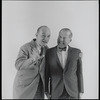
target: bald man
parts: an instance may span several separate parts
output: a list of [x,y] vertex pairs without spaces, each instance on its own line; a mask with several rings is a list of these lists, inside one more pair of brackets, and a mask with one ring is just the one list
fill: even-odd
[[76,48],[70,47],[69,44],[72,40],[72,34],[71,30],[67,28],[64,28],[60,30],[58,38],[58,45],[52,48],[48,49],[45,56],[46,60],[45,75],[45,92],[48,98],[55,99],[76,99],[80,98],[80,96],[84,91],[83,87],[83,83],[82,66],[81,56],[82,56],[81,50],[80,50]]
[[45,61],[44,57],[45,53],[48,48],[47,43],[49,42],[50,36],[51,33],[49,28],[46,26],[42,26],[37,29],[36,38],[32,40],[32,41],[25,44],[21,47],[17,58],[15,64],[15,66],[17,70],[17,74],[14,81],[13,92],[13,98],[16,99],[44,99],[44,73]]

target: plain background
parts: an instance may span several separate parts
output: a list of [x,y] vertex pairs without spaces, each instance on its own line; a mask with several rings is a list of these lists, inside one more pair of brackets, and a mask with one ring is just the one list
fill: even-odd
[[83,65],[84,86],[84,93],[82,97],[84,99],[97,99],[98,97],[98,45],[98,20],[98,11],[98,1],[46,1],[3,1],[2,4],[2,98],[5,99],[11,99],[12,97],[13,82],[17,71],[15,68],[15,61],[17,57],[18,53],[19,50],[22,45],[32,40],[35,36],[36,31],[39,26],[43,25],[47,25],[51,30],[51,37],[48,46],[51,47],[55,46],[57,42],[58,32],[59,34],[60,29],[66,27],[71,29],[73,33],[73,40],[70,44],[70,46],[76,47],[80,49],[83,53],[83,59],[82,57]]

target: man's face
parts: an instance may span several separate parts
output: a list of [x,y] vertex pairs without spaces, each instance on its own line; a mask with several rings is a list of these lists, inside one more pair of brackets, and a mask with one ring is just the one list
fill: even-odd
[[42,28],[41,28],[37,34],[37,38],[38,44],[42,46],[46,46],[49,41],[50,37],[50,30],[48,28],[44,27]]
[[71,35],[70,31],[65,31],[63,30],[59,33],[58,42],[59,47],[63,48],[67,46],[71,41]]

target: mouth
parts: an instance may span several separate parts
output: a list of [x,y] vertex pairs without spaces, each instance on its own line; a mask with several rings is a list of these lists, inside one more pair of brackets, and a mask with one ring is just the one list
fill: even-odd
[[59,45],[64,45],[64,43],[63,42],[59,42]]
[[47,44],[47,42],[43,40],[42,42],[43,44]]

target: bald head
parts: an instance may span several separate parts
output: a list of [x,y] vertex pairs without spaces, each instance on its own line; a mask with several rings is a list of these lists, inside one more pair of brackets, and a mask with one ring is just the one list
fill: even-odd
[[64,28],[60,30],[58,38],[58,45],[62,48],[67,46],[72,40],[72,34],[71,30],[67,28]]
[[64,34],[66,37],[66,35],[70,37],[71,38],[72,38],[72,34],[73,35],[71,30],[68,28],[64,28],[60,30],[59,34]]
[[47,26],[43,25],[45,26],[40,26],[37,30],[36,36],[37,40],[37,43],[42,46],[46,45],[49,41],[51,32],[50,31],[50,30]]
[[47,26],[43,25],[44,26],[40,26],[37,30],[37,34],[38,33],[41,31],[43,31],[45,34],[47,31],[51,31],[50,30]]

